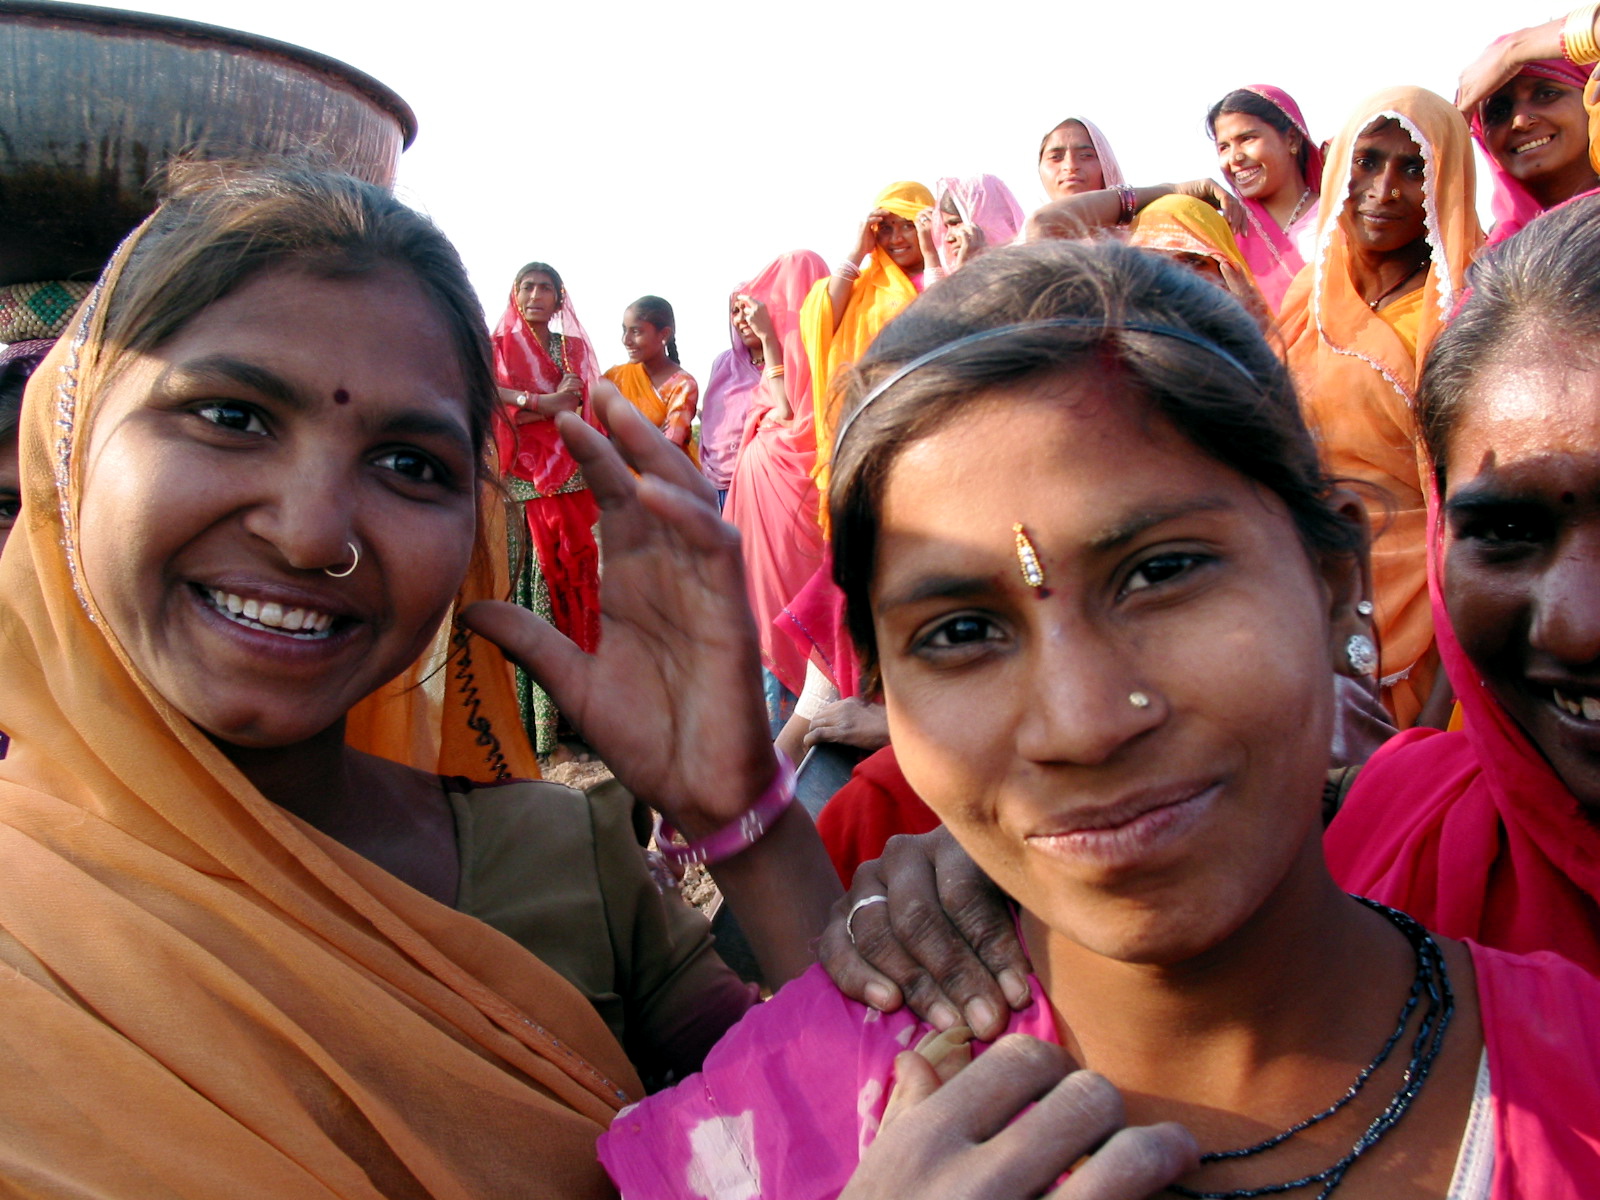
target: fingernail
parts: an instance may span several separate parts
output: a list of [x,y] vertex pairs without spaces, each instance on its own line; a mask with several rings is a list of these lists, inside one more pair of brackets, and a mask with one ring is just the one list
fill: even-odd
[[929,1010],[928,1019],[931,1024],[942,1031],[951,1028],[957,1024],[961,1018],[959,1013],[953,1006],[941,1000],[935,1003]]
[[1031,1000],[1031,990],[1025,978],[1014,969],[1005,969],[998,977],[998,981],[1008,1001],[1013,1008],[1019,1009],[1027,1007]]
[[981,1035],[990,1035],[1000,1027],[999,1017],[993,1005],[982,998],[968,1004],[966,1008],[966,1022],[969,1028]]
[[864,990],[867,1002],[870,1006],[881,1011],[889,1011],[895,1003],[895,996],[892,990],[884,984],[875,982],[867,985]]

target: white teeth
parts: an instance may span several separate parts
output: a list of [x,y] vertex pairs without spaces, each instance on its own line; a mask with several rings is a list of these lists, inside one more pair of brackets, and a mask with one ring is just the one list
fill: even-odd
[[1543,146],[1547,144],[1553,139],[1550,135],[1524,144],[1519,146],[1514,149],[1513,153],[1520,154]]
[[1600,698],[1589,696],[1570,698],[1558,689],[1553,689],[1553,695],[1557,706],[1570,715],[1592,721],[1600,721]]
[[327,633],[334,619],[331,614],[317,612],[300,607],[286,609],[282,604],[270,601],[263,603],[253,598],[247,599],[213,588],[206,590],[214,606],[218,611],[251,628],[268,629],[307,639],[319,638]]

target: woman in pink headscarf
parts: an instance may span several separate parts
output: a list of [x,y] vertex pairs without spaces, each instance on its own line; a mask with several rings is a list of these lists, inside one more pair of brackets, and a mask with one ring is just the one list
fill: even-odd
[[1276,313],[1293,278],[1304,265],[1317,222],[1323,161],[1321,151],[1313,140],[1298,105],[1285,91],[1269,85],[1251,85],[1231,92],[1211,107],[1206,120],[1207,133],[1214,139],[1222,173],[1243,207],[1247,222],[1235,237],[1267,304]]
[[1103,132],[1092,122],[1082,117],[1068,117],[1051,129],[1041,141],[1038,163],[1039,176],[1049,199],[1055,201],[1074,195],[1114,187],[1126,182],[1115,155]]
[[745,287],[739,297],[743,321],[753,329],[762,348],[763,370],[739,372],[750,405],[723,515],[742,535],[748,597],[757,620],[764,669],[789,691],[798,695],[805,678],[805,656],[790,638],[772,626],[787,601],[804,587],[823,559],[823,540],[818,518],[819,497],[815,479],[816,441],[809,360],[801,343],[799,311],[813,285],[830,274],[825,260],[811,251],[795,251],[779,257]]
[[1600,21],[1593,10],[1577,9],[1572,15],[1498,37],[1462,74],[1456,103],[1471,124],[1473,135],[1488,158],[1495,185],[1493,208],[1495,222],[1488,244],[1504,241],[1541,213],[1597,188],[1600,182],[1591,145],[1591,131],[1584,94],[1593,60],[1594,28]]
[[1022,228],[1026,217],[1010,188],[995,175],[986,174],[962,178],[944,177],[935,185],[935,206],[917,215],[916,222],[926,265],[924,275],[925,286],[949,274],[986,249],[1012,244]]
[[1488,158],[1495,189],[1492,204],[1495,223],[1490,236],[1490,245],[1510,237],[1543,212],[1600,186],[1600,180],[1589,158],[1588,117],[1582,100],[1590,69],[1571,64],[1562,57],[1523,62],[1517,75],[1497,89],[1470,114],[1472,134]]

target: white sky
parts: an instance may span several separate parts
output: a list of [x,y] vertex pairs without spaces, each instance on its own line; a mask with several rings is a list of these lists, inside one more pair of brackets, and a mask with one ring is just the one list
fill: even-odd
[[502,312],[513,272],[526,260],[546,259],[562,272],[604,366],[624,360],[618,336],[623,307],[642,293],[660,293],[675,305],[683,364],[704,383],[713,357],[728,346],[725,295],[783,250],[810,247],[832,262],[846,254],[874,194],[889,181],[991,172],[1007,180],[1026,209],[1044,201],[1034,168],[1040,137],[1063,117],[1081,113],[1101,125],[1134,184],[1215,173],[1202,119],[1209,104],[1244,83],[1275,83],[1297,97],[1318,140],[1331,137],[1360,99],[1382,87],[1411,82],[1453,97],[1457,75],[1495,35],[1557,15],[1513,0],[1404,0],[1382,5],[1285,0],[1212,4],[1213,17],[1192,0],[1102,0],[1069,4],[926,2],[878,9],[853,0],[650,3],[596,0],[494,4],[474,0],[376,5],[345,0],[131,0],[127,6],[246,30],[316,49],[368,72],[408,99],[421,130],[400,164],[399,194],[432,216],[460,249],[492,324]]

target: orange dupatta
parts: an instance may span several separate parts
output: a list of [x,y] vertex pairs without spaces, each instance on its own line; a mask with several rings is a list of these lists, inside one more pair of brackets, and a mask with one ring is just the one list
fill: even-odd
[[[127,244],[28,389],[20,435],[25,517],[0,559],[0,980],[0,1123],[6,1130],[4,1177],[9,1194],[207,1197],[586,1197],[612,1194],[594,1157],[594,1138],[640,1088],[628,1061],[593,1010],[567,982],[500,933],[429,899],[266,800],[198,729],[146,684],[108,629],[84,583],[75,558],[80,456],[106,366],[97,357],[104,303],[128,254]],[[476,638],[433,687],[391,694],[356,721],[409,758],[477,777],[519,772],[527,755],[503,658]],[[492,555],[477,554],[463,596],[493,583]]]
[[[827,496],[828,469],[838,416],[832,396],[832,384],[836,371],[859,360],[882,329],[917,297],[917,287],[887,255],[874,248],[853,286],[845,311],[836,326],[828,278],[814,284],[801,309],[800,328],[811,371],[817,450],[816,475],[820,494]],[[906,181],[891,184],[878,195],[872,204],[912,222],[921,211],[935,206],[933,194],[921,183]],[[822,504],[821,519],[826,522],[826,503]]]
[[[1426,507],[1420,446],[1412,407],[1422,365],[1433,340],[1459,300],[1467,269],[1483,240],[1475,209],[1475,173],[1469,129],[1460,113],[1443,98],[1418,87],[1386,89],[1366,101],[1335,139],[1327,155],[1321,194],[1324,198],[1313,259],[1292,284],[1280,314],[1280,325],[1307,422],[1319,442],[1325,468],[1334,478],[1362,485],[1363,498],[1372,510],[1372,571],[1384,699],[1402,728],[1412,724],[1429,695],[1437,667],[1426,571]],[[1426,236],[1432,251],[1413,350],[1384,316],[1369,309],[1353,281],[1345,198],[1349,194],[1352,144],[1369,125],[1385,116],[1397,120],[1420,147],[1425,161]]]

